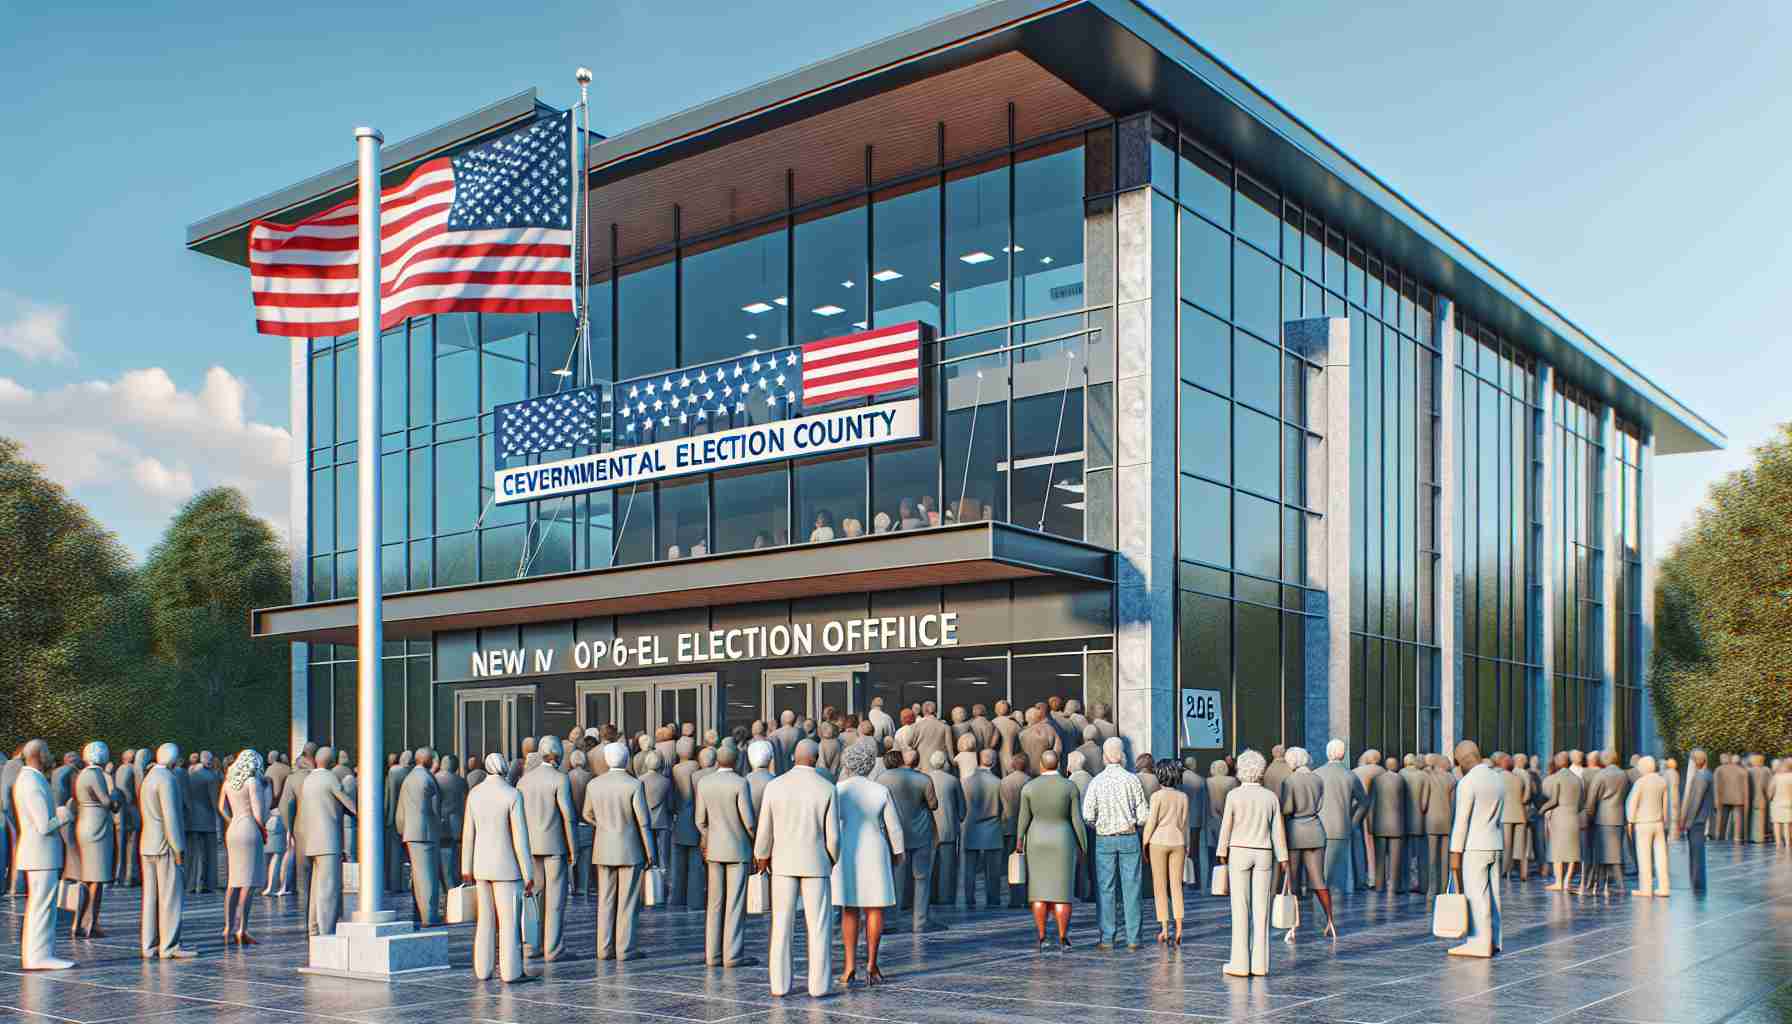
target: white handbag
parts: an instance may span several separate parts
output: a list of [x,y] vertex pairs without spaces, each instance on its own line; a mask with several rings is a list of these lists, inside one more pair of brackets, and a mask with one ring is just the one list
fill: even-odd
[[1182,875],[1182,881],[1184,885],[1192,885],[1197,883],[1199,878],[1198,867],[1193,857],[1185,857]]
[[521,934],[521,941],[524,946],[536,949],[541,948],[543,931],[542,908],[543,895],[539,891],[535,895],[522,897]]
[[1297,929],[1300,921],[1300,898],[1292,892],[1292,870],[1284,873],[1284,889],[1273,898],[1271,912],[1271,926],[1278,929],[1289,930]]
[[445,921],[449,924],[465,924],[477,922],[477,889],[475,884],[463,884],[449,889],[446,894]]
[[746,913],[751,914],[763,914],[770,911],[769,873],[756,873],[749,875],[746,881]]
[[1025,856],[1018,850],[1009,855],[1007,870],[1007,880],[1009,885],[1014,886],[1026,885],[1027,881],[1027,868]]
[[650,907],[657,906],[665,902],[667,894],[667,881],[665,869],[655,867],[645,870],[641,885],[643,905]]
[[59,909],[74,914],[79,914],[82,906],[83,898],[82,885],[74,880],[63,879],[59,886],[57,905]]
[[341,871],[342,889],[345,894],[359,893],[359,868],[357,862],[344,860],[341,865]]
[[1463,938],[1467,935],[1469,926],[1469,912],[1466,895],[1454,891],[1455,875],[1446,868],[1448,879],[1446,892],[1437,896],[1434,904],[1432,930],[1435,937],[1454,940]]
[[1229,896],[1229,866],[1221,862],[1214,865],[1209,893],[1214,896]]

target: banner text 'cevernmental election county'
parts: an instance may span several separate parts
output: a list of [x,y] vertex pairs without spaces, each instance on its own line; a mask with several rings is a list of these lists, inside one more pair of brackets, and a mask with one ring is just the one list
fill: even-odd
[[921,438],[920,399],[908,399],[657,442],[538,465],[503,468],[494,473],[497,505],[536,500],[698,473],[729,469],[761,462],[829,453],[847,449]]

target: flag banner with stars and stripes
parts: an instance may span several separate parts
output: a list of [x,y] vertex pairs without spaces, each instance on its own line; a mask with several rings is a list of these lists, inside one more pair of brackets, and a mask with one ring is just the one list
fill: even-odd
[[607,435],[603,415],[607,386],[600,385],[566,391],[499,406],[495,410],[496,457],[501,462],[508,458],[582,447],[597,447]]
[[[389,328],[412,316],[446,312],[563,313],[573,310],[572,121],[570,113],[543,119],[456,155],[432,159],[418,166],[403,183],[381,191],[382,327]],[[253,302],[260,333],[298,337],[329,337],[355,332],[358,314],[358,200],[351,199],[294,224],[254,221],[249,242]]]

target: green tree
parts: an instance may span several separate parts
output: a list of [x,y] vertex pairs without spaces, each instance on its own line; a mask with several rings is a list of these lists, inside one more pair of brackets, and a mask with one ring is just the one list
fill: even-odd
[[1716,750],[1780,753],[1792,748],[1792,425],[1782,425],[1755,453],[1754,463],[1713,486],[1692,527],[1659,567],[1656,595],[1656,639],[1651,666],[1653,699],[1663,736],[1674,750],[1702,746]]
[[213,488],[197,495],[177,512],[160,542],[152,549],[141,573],[152,653],[169,671],[176,695],[169,727],[190,749],[209,748],[221,753],[245,746],[261,749],[284,746],[290,709],[289,648],[285,643],[250,638],[250,611],[290,601],[287,554],[268,525],[249,511],[245,497],[233,488]]
[[129,619],[132,572],[127,551],[36,464],[25,459],[17,442],[0,437],[0,742],[10,748],[28,735],[44,737],[58,754],[94,737],[94,724],[112,714],[121,688],[128,689],[144,651],[131,649]]

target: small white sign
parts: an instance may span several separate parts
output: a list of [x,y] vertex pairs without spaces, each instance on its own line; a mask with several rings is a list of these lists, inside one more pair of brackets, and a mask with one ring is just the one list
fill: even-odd
[[1208,689],[1183,689],[1181,693],[1184,746],[1197,749],[1224,748],[1224,726],[1220,691]]

